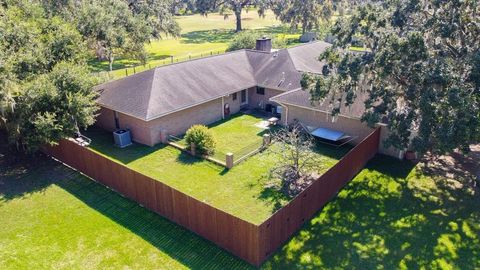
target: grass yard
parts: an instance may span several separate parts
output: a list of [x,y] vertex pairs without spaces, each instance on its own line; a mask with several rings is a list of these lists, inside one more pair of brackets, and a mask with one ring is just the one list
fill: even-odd
[[[235,34],[235,17],[233,14],[225,19],[224,16],[217,13],[212,13],[207,16],[203,16],[198,14],[192,15],[178,16],[175,18],[182,29],[181,36],[177,38],[166,37],[159,40],[153,40],[146,46],[146,50],[149,56],[146,67],[138,67],[134,70],[137,72],[156,66],[170,63],[170,56],[174,56],[174,61],[184,61],[189,59],[189,57],[196,58],[213,54],[224,53],[229,43]],[[288,27],[282,26],[280,22],[276,19],[272,11],[267,11],[264,18],[259,17],[255,10],[249,10],[242,14],[243,29],[255,29],[261,32],[278,35],[278,37],[284,39],[291,45],[296,44],[296,40],[300,35],[297,33],[290,33]],[[126,75],[125,68],[140,64],[139,62],[128,58],[118,57],[114,63],[114,70],[112,74],[116,79]],[[95,72],[108,70],[108,61],[99,61],[92,59],[89,63]],[[133,68],[128,68],[128,74],[133,74]]]
[[[208,126],[216,141],[216,151],[220,155],[224,155],[229,152],[236,153],[246,147],[258,146],[262,145],[263,139],[263,135],[270,133],[270,129],[261,127],[257,125],[265,119],[261,117],[249,114],[237,113],[228,118],[225,119]],[[184,139],[178,142],[183,145],[187,145],[186,144]]]
[[401,162],[390,157],[378,156],[338,194],[338,196],[331,202],[276,254],[264,265],[264,269],[480,269],[480,188],[472,186],[469,178],[457,175],[452,179],[424,172],[409,162]]
[[[8,167],[2,166],[0,156],[0,249],[0,269],[162,269],[251,269],[250,266],[208,242],[77,173],[55,162],[39,158],[35,159],[35,165]],[[413,164],[378,155],[340,193],[279,251],[263,265],[264,269],[480,269],[480,234],[479,189],[473,190],[461,176],[453,180],[424,173]]]
[[[271,214],[288,200],[279,193],[265,188],[266,173],[273,167],[278,157],[267,150],[250,157],[229,170],[205,160],[193,157],[171,146],[159,145],[152,147],[136,144],[123,149],[118,148],[113,145],[112,134],[99,129],[93,129],[85,133],[92,140],[91,149],[146,175],[165,183],[174,188],[245,220],[258,224],[267,219]],[[321,161],[318,168],[319,173],[323,172],[333,166],[350,148],[335,148],[324,145],[318,145],[315,150]],[[217,132],[222,133],[220,127],[225,125],[226,133],[231,127],[226,123],[217,126]],[[243,120],[241,116],[232,120]],[[247,117],[245,121],[249,123],[251,119]],[[256,133],[250,135],[256,138]]]
[[191,269],[225,269],[226,265],[235,269],[250,269],[249,265],[200,237],[139,206],[135,203],[96,183],[74,171],[52,160],[37,158],[35,166],[0,167],[0,219],[2,223],[0,230],[0,269]]

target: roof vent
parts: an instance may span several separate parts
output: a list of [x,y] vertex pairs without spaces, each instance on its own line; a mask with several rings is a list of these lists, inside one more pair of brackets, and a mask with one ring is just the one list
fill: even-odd
[[256,50],[261,51],[267,52],[271,52],[272,47],[272,43],[271,39],[265,36],[261,38],[256,40]]

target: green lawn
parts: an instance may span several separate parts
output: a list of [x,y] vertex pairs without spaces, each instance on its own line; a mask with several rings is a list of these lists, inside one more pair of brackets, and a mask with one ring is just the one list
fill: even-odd
[[[104,187],[57,163],[40,158],[35,159],[35,166],[2,167],[0,155],[0,260],[0,269],[216,269],[247,269],[251,267],[210,243],[151,212],[144,209]],[[461,186],[465,179],[448,180],[424,173],[410,163],[402,162],[383,156],[378,156],[298,233],[280,250],[261,267],[265,269],[480,269],[480,235],[479,188],[473,196],[471,186]]]
[[226,265],[235,269],[250,269],[249,265],[209,242],[128,200],[103,186],[52,160],[37,158],[35,166],[6,168],[0,166],[0,219],[2,224],[0,228],[0,269],[182,269],[225,269]]
[[[216,13],[212,13],[207,16],[203,16],[198,14],[194,15],[177,16],[176,19],[182,29],[181,36],[177,38],[166,37],[159,40],[153,40],[145,46],[149,56],[147,65],[144,67],[138,67],[134,70],[137,72],[156,66],[170,63],[170,56],[174,56],[174,61],[183,61],[187,60],[191,57],[196,58],[213,54],[223,53],[231,40],[235,34],[235,16],[231,15],[226,20],[223,15]],[[244,29],[255,29],[262,32],[275,35],[286,40],[288,44],[292,45],[297,43],[299,33],[290,33],[289,29],[281,24],[275,17],[272,11],[267,11],[264,18],[259,17],[255,10],[251,10],[242,14],[242,21]],[[115,78],[120,78],[127,74],[124,68],[140,64],[138,62],[128,58],[117,57],[112,74]],[[89,63],[95,71],[108,71],[108,61],[99,62],[93,58]],[[130,76],[134,72],[133,68],[129,68],[127,72]]]
[[[237,113],[237,114],[208,126],[216,141],[216,151],[220,155],[224,155],[229,152],[233,153],[237,153],[245,148],[256,146],[257,148],[263,143],[263,134],[270,134],[270,129],[257,126],[260,123],[265,119],[262,117],[249,114]],[[184,139],[178,142],[183,145],[187,145],[186,144]]]
[[[245,220],[258,224],[264,221],[279,207],[289,201],[278,193],[265,188],[266,175],[277,160],[277,156],[268,150],[250,157],[229,170],[205,160],[193,157],[171,146],[158,145],[153,147],[137,144],[121,149],[114,146],[111,134],[99,129],[92,129],[85,134],[92,139],[91,149],[146,175],[165,183],[174,188]],[[323,172],[335,164],[349,149],[345,147],[339,149],[324,145],[317,145],[315,152],[320,160],[318,171]],[[251,124],[255,118],[241,116],[232,120],[243,123],[239,120],[245,119],[245,122]],[[224,133],[233,128],[226,122],[214,128],[221,133],[221,126],[225,126]],[[256,140],[256,132],[250,135]]]
[[447,179],[436,174],[424,173],[410,162],[403,162],[384,156],[377,156],[368,165],[345,189],[314,218],[273,257],[263,267],[267,269],[480,269],[480,187],[473,188],[471,184],[467,184],[469,179],[458,176],[453,179]]

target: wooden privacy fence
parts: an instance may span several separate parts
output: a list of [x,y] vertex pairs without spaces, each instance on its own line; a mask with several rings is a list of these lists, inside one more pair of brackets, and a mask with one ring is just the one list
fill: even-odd
[[257,225],[245,221],[187,195],[162,183],[103,156],[70,140],[64,140],[54,147],[49,147],[45,149],[48,154],[99,182],[109,187],[149,209],[215,243],[239,257],[252,264],[256,265],[260,263],[258,253],[259,241]]
[[259,225],[250,223],[209,205],[164,184],[103,156],[70,140],[64,140],[54,147],[46,147],[45,152],[93,179],[109,187],[149,209],[211,241],[251,264],[258,266],[266,259],[322,207],[350,180],[354,177],[377,152],[380,138],[380,129],[377,129],[364,140],[345,155],[341,160],[284,207],[277,211],[267,220]]

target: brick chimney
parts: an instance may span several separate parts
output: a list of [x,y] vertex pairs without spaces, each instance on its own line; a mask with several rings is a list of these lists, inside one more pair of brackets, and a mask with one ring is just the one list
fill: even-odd
[[256,40],[256,50],[260,51],[271,52],[272,47],[272,43],[271,39],[265,36],[261,38]]

